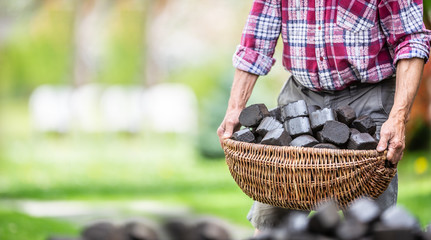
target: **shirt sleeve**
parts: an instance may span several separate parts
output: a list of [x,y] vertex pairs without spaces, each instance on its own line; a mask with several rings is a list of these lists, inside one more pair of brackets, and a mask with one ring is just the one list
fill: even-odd
[[423,8],[422,0],[383,0],[378,4],[378,9],[380,17],[380,22],[384,33],[388,40],[388,42],[394,50],[394,64],[395,66],[400,59],[421,58],[428,62],[430,48],[431,32],[425,28],[423,21]]
[[233,57],[233,63],[234,67],[247,72],[258,75],[265,75],[268,73],[275,62],[273,56],[276,44],[280,34],[281,28],[281,0],[254,0],[253,5],[242,34],[241,43],[238,47]]

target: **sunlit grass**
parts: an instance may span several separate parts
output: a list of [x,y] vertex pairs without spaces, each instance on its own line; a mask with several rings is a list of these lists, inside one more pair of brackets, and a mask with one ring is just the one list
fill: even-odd
[[[155,135],[151,137],[129,137],[109,138],[89,136],[77,139],[66,137],[59,138],[43,137],[36,141],[22,142],[11,144],[7,151],[3,152],[2,159],[0,163],[0,195],[4,198],[70,199],[143,199],[147,198],[162,201],[179,201],[194,208],[198,211],[205,212],[206,207],[216,210],[211,212],[222,215],[224,210],[232,217],[232,212],[218,207],[227,202],[237,209],[236,198],[241,202],[248,202],[233,181],[223,160],[207,160],[201,159],[194,153],[192,145],[187,139],[176,138],[172,136],[161,136]],[[232,220],[243,222],[245,218],[238,215]],[[249,202],[242,209],[247,210]]]
[[0,209],[0,238],[3,240],[46,240],[48,236],[77,236],[79,231],[77,227],[72,225],[72,224],[61,222],[46,218],[36,218],[28,216],[24,214]]
[[425,151],[423,152],[410,152],[406,153],[404,158],[399,166],[399,188],[398,203],[404,206],[417,216],[423,225],[431,223],[431,169],[429,165],[424,169],[419,170],[415,167],[415,163],[420,157],[422,161],[425,159],[428,165],[431,164],[431,151]]

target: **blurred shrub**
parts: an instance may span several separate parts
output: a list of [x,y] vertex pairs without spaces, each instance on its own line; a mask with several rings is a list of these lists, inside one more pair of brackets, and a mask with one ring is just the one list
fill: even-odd
[[428,150],[431,145],[431,131],[430,127],[425,121],[423,118],[416,118],[418,119],[414,119],[414,122],[409,124],[413,127],[410,128],[410,132],[406,132],[406,149],[413,151],[418,150]]
[[54,84],[62,83],[70,79],[70,68],[72,39],[72,31],[73,15],[71,11],[56,9],[48,9],[45,11],[38,11],[30,18],[17,18],[14,23],[13,30],[8,40],[0,49],[0,95],[12,97],[21,97],[29,95],[30,91],[38,85],[47,83]]
[[145,49],[145,42],[144,42],[146,30],[145,13],[142,9],[131,9],[131,7],[126,4],[118,3],[117,7],[113,8],[112,13],[108,22],[109,30],[106,49],[102,61],[101,70],[97,78],[98,82],[110,84],[134,84],[143,82],[143,72],[145,69],[143,60],[146,52]]
[[218,136],[217,135],[217,130],[224,117],[226,110],[230,93],[230,88],[232,81],[233,75],[232,71],[227,71],[224,75],[220,77],[217,85],[207,97],[203,98],[200,114],[201,125],[198,138],[198,147],[199,151],[204,157],[211,158],[220,158],[224,157],[224,153],[220,145]]

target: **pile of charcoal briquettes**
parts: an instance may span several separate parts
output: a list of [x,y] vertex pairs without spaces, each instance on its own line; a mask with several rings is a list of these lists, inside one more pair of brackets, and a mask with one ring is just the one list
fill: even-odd
[[379,207],[375,201],[367,198],[356,199],[344,212],[344,217],[340,215],[334,202],[327,202],[321,205],[317,210],[314,215],[308,218],[308,213],[302,212],[294,212],[285,219],[278,225],[272,228],[264,230],[256,236],[248,239],[251,240],[333,240],[337,239],[348,240],[431,240],[431,225],[428,225],[423,232],[417,219],[401,206],[392,206],[383,211]]
[[236,132],[232,135],[232,139],[244,142],[283,146],[312,147],[317,148],[340,149],[367,150],[376,149],[378,142],[375,137],[376,125],[373,119],[367,115],[357,117],[353,108],[348,105],[337,108],[338,109],[326,108],[321,109],[318,105],[307,105],[303,99],[277,108],[270,110],[263,104],[254,104],[247,107],[242,111],[239,117],[239,122],[244,128]]
[[158,225],[152,222],[136,220],[119,225],[115,223],[107,221],[96,222],[83,228],[79,237],[55,236],[48,237],[46,240],[226,240],[233,239],[230,231],[227,225],[217,219],[213,219],[209,218],[205,219],[188,219],[174,218],[163,221],[161,225]]

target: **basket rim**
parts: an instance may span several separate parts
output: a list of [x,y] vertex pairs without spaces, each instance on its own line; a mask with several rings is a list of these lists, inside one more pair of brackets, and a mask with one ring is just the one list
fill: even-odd
[[226,146],[240,146],[249,147],[258,150],[264,150],[268,149],[277,151],[296,150],[311,154],[316,153],[323,153],[343,155],[367,155],[371,156],[380,157],[386,160],[387,158],[387,150],[379,153],[376,149],[372,150],[364,150],[342,149],[336,149],[316,148],[308,147],[286,146],[269,145],[257,143],[251,143],[243,142],[231,139],[225,139],[223,142],[223,148],[226,148]]

